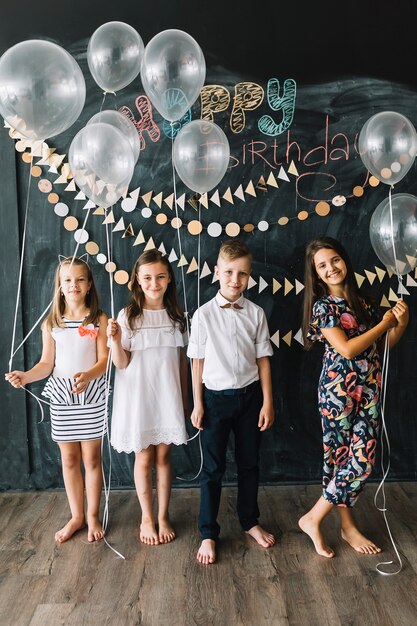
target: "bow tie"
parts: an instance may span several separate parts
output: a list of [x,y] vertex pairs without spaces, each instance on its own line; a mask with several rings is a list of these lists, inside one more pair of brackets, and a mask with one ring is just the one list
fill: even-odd
[[243,309],[244,308],[240,305],[236,303],[231,303],[229,302],[223,305],[220,305],[220,307],[224,309],[231,308],[239,309]]

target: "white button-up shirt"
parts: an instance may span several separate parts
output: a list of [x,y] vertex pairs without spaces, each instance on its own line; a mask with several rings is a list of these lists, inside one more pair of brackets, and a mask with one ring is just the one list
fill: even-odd
[[256,359],[273,354],[266,317],[261,307],[241,296],[234,304],[238,304],[241,308],[221,308],[230,303],[218,292],[216,296],[197,310],[192,319],[190,339],[187,352],[188,357],[198,359],[204,359],[203,376],[203,382],[208,389],[218,390],[243,388],[259,379],[259,374]]

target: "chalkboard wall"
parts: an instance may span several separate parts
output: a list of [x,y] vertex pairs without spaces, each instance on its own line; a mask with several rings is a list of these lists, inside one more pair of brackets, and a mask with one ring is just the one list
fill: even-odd
[[[292,38],[275,24],[277,39],[265,36],[273,26],[267,20],[247,33],[249,16],[228,15],[220,24],[213,17],[196,24],[186,12],[173,15],[169,3],[161,3],[165,11],[152,21],[149,15],[142,23],[130,14],[111,13],[105,2],[102,13],[76,23],[65,22],[66,15],[56,14],[14,33],[14,40],[2,41],[3,50],[16,41],[41,33],[66,47],[79,62],[87,83],[87,102],[80,118],[67,132],[47,142],[57,155],[67,155],[72,138],[100,108],[102,95],[87,69],[86,50],[89,35],[101,24],[114,18],[127,21],[137,28],[146,42],[162,28],[175,27],[189,31],[201,44],[209,67],[202,95],[189,114],[194,119],[212,116],[228,136],[231,149],[230,168],[216,190],[210,192],[200,217],[202,224],[200,270],[195,269],[199,240],[188,232],[187,223],[200,218],[192,193],[177,179],[178,214],[183,223],[180,232],[183,260],[179,252],[178,231],[171,226],[174,217],[170,130],[146,99],[139,79],[115,96],[107,95],[104,107],[121,110],[135,120],[144,145],[129,190],[137,201],[136,209],[127,213],[119,203],[113,208],[112,247],[117,270],[129,270],[151,238],[156,247],[163,246],[173,261],[181,298],[185,293],[190,316],[198,306],[198,283],[201,303],[215,295],[217,286],[211,281],[218,248],[232,222],[240,227],[239,237],[249,244],[254,255],[252,282],[246,296],[265,308],[274,345],[272,364],[276,423],[262,438],[261,481],[267,483],[320,481],[321,474],[321,433],[315,395],[321,363],[320,348],[307,354],[299,341],[305,243],[315,236],[329,235],[344,241],[363,287],[378,302],[385,304],[397,289],[397,279],[388,276],[369,243],[369,223],[373,210],[389,194],[387,185],[372,186],[357,151],[357,137],[365,121],[377,111],[396,110],[417,124],[417,89],[405,76],[403,67],[381,63],[364,72],[363,64],[346,65],[350,47],[344,52],[327,50],[328,67],[313,65],[312,58],[323,59],[323,45],[317,41],[301,60]],[[49,171],[51,163],[42,165],[39,177],[31,176],[15,141],[4,128],[0,131],[1,231],[2,324],[0,328],[4,372],[8,369],[25,207],[29,193],[29,209],[21,295],[17,319],[16,345],[34,324],[52,297],[52,278],[58,254],[71,255],[77,243],[55,211],[57,201],[39,188],[39,180],[51,181],[51,190],[81,224],[86,215],[85,200],[76,199],[77,190],[72,190],[63,158],[55,173]],[[1,383],[0,438],[1,489],[62,487],[58,447],[51,441],[48,410],[43,420],[34,398]],[[415,287],[409,285],[407,299],[413,316],[402,342],[391,352],[386,417],[391,444],[391,479],[411,479],[417,474],[416,377],[414,358],[416,352]],[[199,467],[199,448],[195,440],[186,447],[172,449],[176,477],[191,478]],[[13,368],[30,368],[40,356],[41,340],[39,326],[13,359]],[[112,484],[117,487],[132,487],[132,456],[112,452]],[[104,310],[110,313],[109,275],[95,255],[89,255]],[[90,214],[86,227],[90,239],[107,256],[104,215]],[[417,194],[416,165],[394,190]],[[113,284],[116,312],[128,301],[127,285]],[[231,442],[225,480],[236,480]],[[214,221],[222,226],[221,237],[211,237],[207,229]],[[144,106],[152,115],[154,126],[150,133],[143,121]],[[219,93],[229,105],[216,113],[213,103]],[[333,56],[346,60],[338,78]],[[29,387],[38,396],[42,389],[42,381]],[[347,201],[338,207],[332,200],[343,195]],[[281,62],[284,49],[293,51]],[[275,45],[281,41],[283,49],[277,54]],[[174,479],[177,486],[193,484]],[[303,59],[313,71],[308,75]]]

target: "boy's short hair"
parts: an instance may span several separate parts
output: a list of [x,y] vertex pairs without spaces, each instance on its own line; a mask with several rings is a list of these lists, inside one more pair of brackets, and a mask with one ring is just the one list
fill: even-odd
[[248,257],[252,263],[252,254],[248,246],[243,242],[235,239],[231,239],[222,243],[219,250],[218,257],[225,258],[229,260],[234,260],[243,257]]

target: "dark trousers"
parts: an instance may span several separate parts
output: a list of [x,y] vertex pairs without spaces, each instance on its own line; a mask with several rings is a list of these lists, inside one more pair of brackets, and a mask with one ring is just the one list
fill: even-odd
[[203,429],[201,433],[201,442],[203,454],[203,464],[200,481],[201,499],[200,503],[199,528],[202,539],[218,539],[220,528],[217,519],[221,495],[222,479],[225,469],[227,447],[230,431],[233,430],[235,441],[235,458],[237,467],[238,483],[237,512],[243,530],[248,530],[258,523],[259,512],[257,501],[259,474],[259,461],[260,431],[258,425],[259,415],[263,400],[259,380],[242,390],[226,390],[221,392],[204,389],[204,406]]

